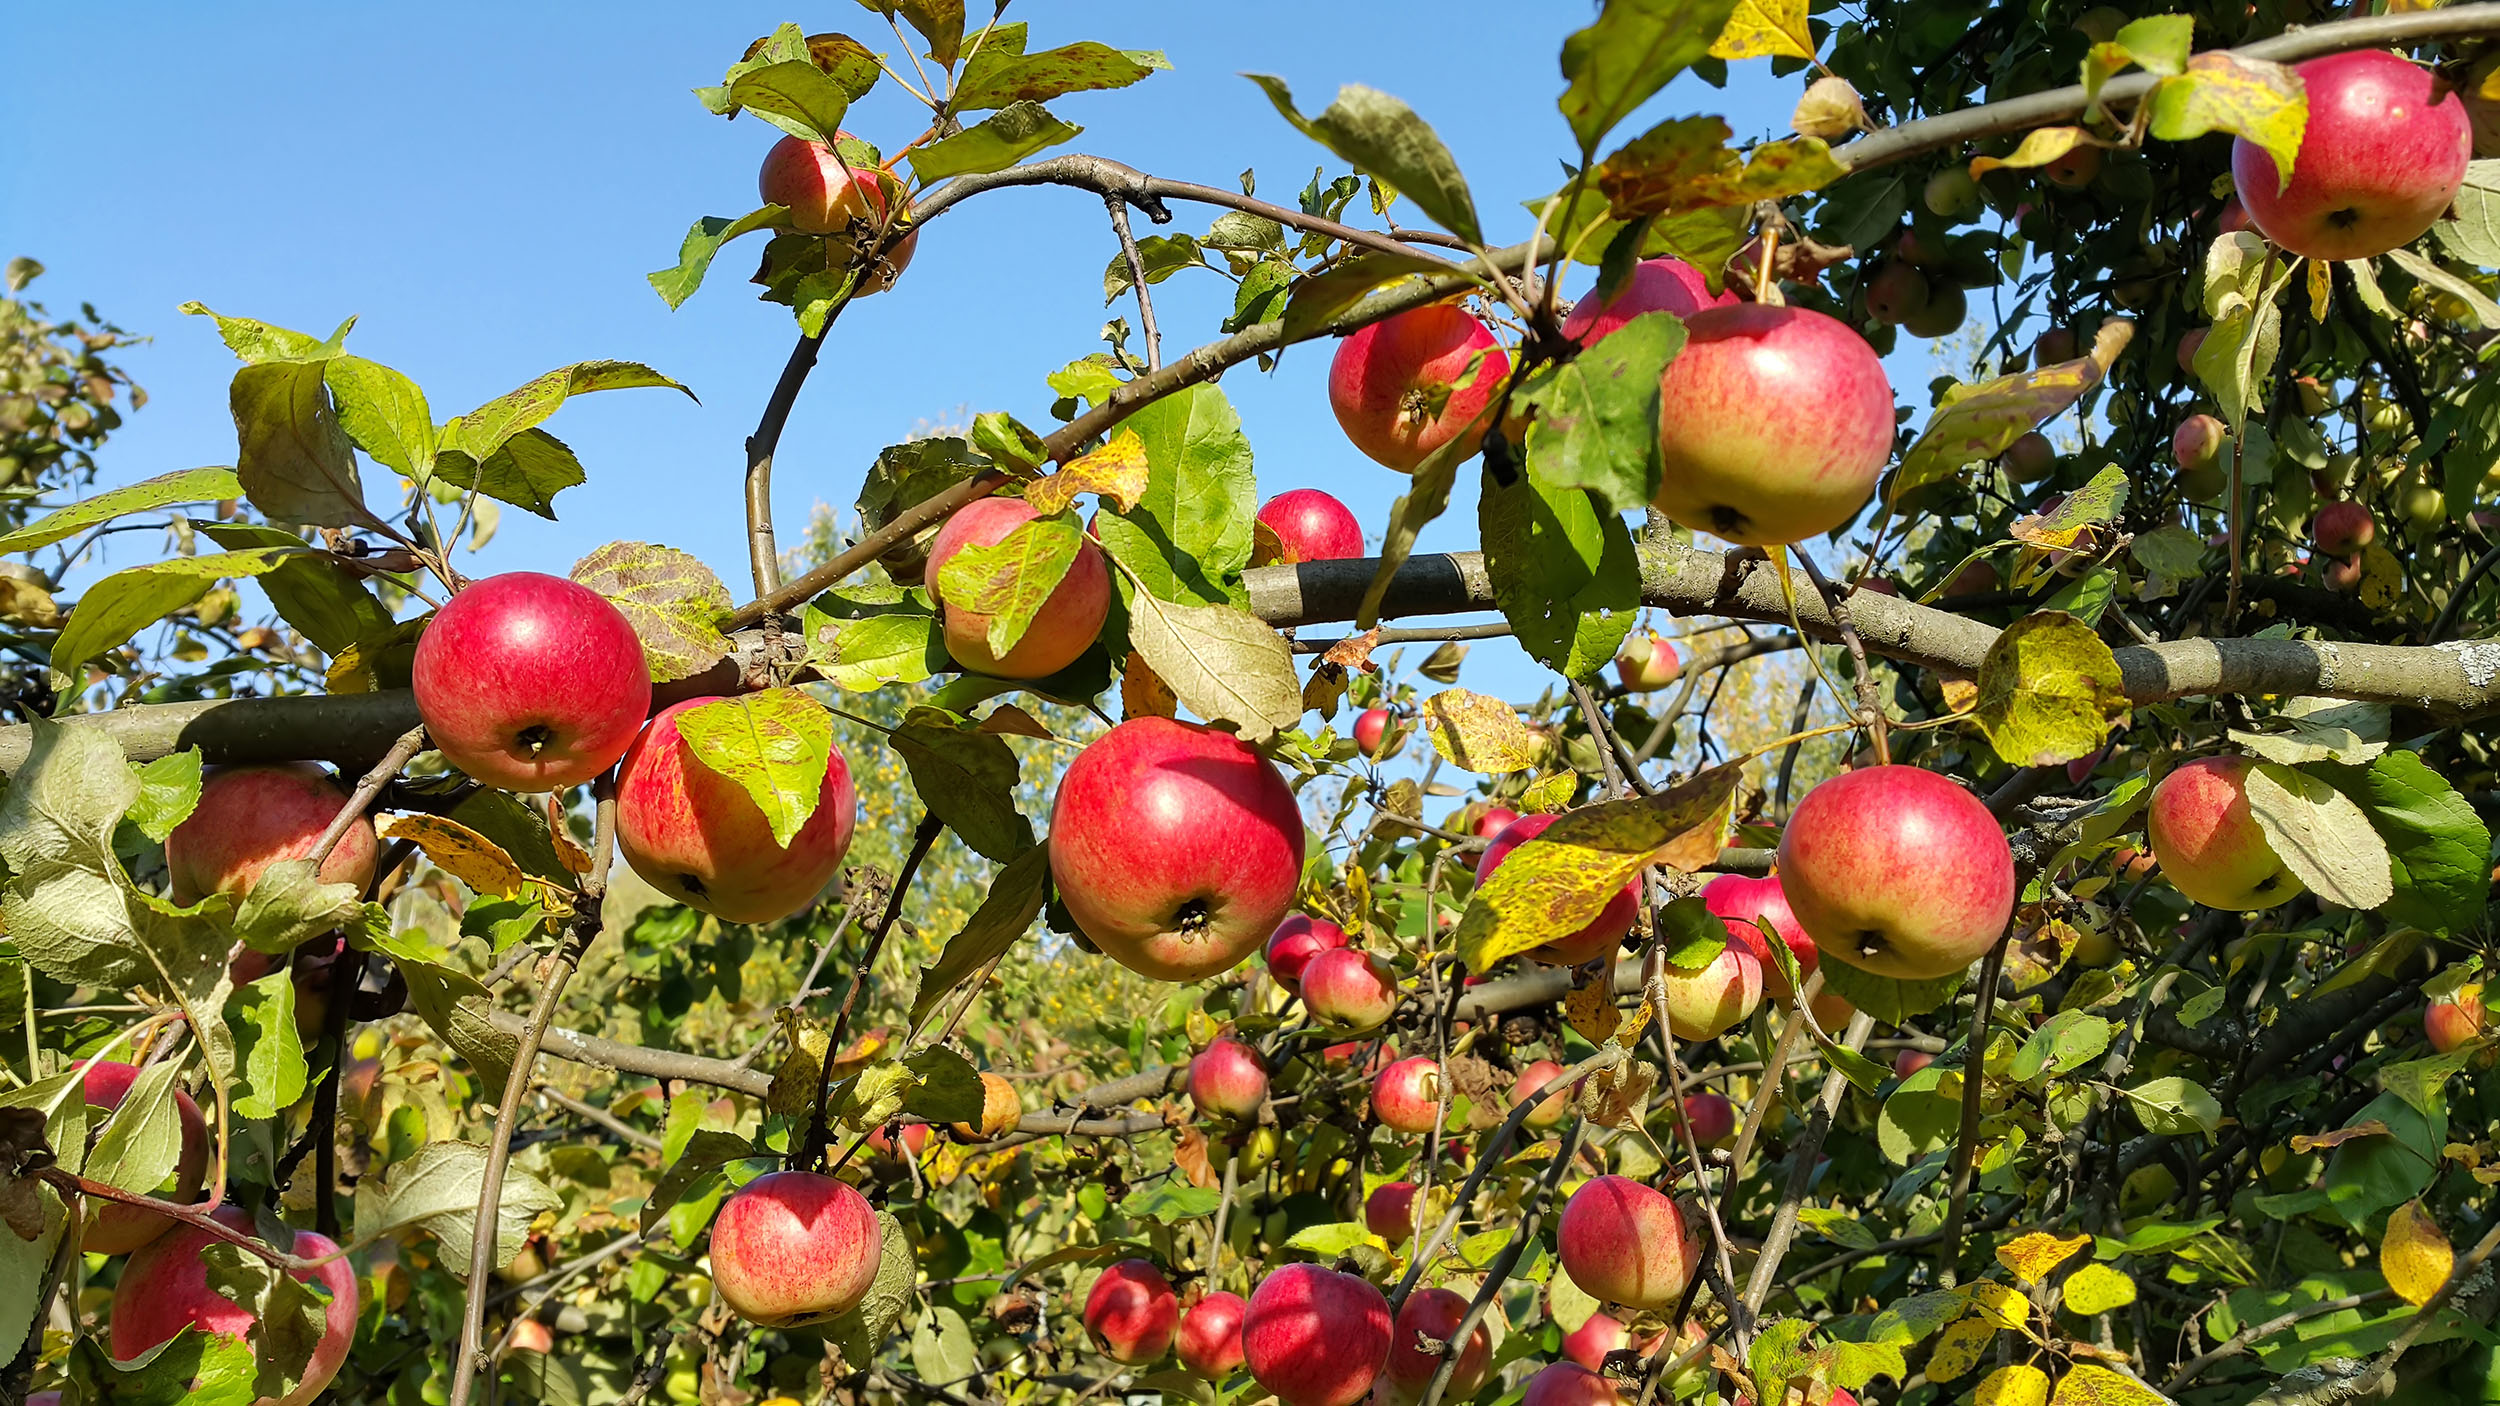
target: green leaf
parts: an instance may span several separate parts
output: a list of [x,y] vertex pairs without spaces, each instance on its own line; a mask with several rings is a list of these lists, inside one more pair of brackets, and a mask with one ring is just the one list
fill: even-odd
[[975,913],[946,943],[936,963],[922,969],[909,1023],[919,1028],[947,994],[986,968],[1030,928],[1042,910],[1051,885],[1047,839],[1022,852],[998,870]]
[[1731,933],[1727,925],[1700,897],[1688,896],[1675,900],[1660,911],[1657,943],[1662,960],[1669,966],[1685,971],[1697,971],[1713,963],[1728,946]]
[[2317,775],[2262,761],[2250,771],[2244,783],[2248,806],[2272,849],[2288,870],[2319,897],[2359,911],[2375,910],[2394,895],[2391,850],[2355,801]]
[[1296,725],[1305,710],[1289,643],[1275,629],[1247,611],[1231,604],[1175,604],[1138,591],[1130,600],[1130,644],[1184,705],[1210,723],[1232,724],[1243,740],[1255,744]]
[[256,576],[271,570],[283,559],[275,550],[258,550],[173,558],[117,572],[93,584],[82,594],[52,650],[52,669],[74,677],[81,665],[128,642],[142,628],[197,601],[221,580]]
[[1021,522],[993,545],[965,545],[946,561],[935,583],[937,598],[954,609],[987,616],[986,643],[993,656],[1003,657],[1015,647],[1059,587],[1085,544],[1084,532],[1071,515],[1059,514]]
[[1382,286],[1440,268],[1437,262],[1423,256],[1366,249],[1315,274],[1297,277],[1289,284],[1281,317],[1283,338],[1288,343],[1304,340],[1330,328]]
[[352,355],[340,355],[324,363],[324,375],[340,424],[351,440],[372,458],[406,477],[422,482],[431,469],[437,448],[436,433],[424,393],[410,378],[392,368]]
[[170,1059],[152,1064],[138,1074],[117,1109],[108,1117],[87,1158],[85,1176],[121,1190],[141,1194],[153,1194],[173,1176],[182,1150],[182,1129],[175,1094],[182,1069],[182,1060]]
[[2387,251],[2387,257],[2421,283],[2456,297],[2465,303],[2478,323],[2486,329],[2500,328],[2500,304],[2478,285],[2442,267],[2412,250],[2401,246]]
[[873,1362],[913,1298],[918,1278],[913,1241],[893,1213],[880,1209],[876,1214],[882,1231],[881,1252],[874,1282],[859,1304],[850,1311],[820,1329],[839,1348],[845,1362]]
[[1979,671],[1975,719],[2000,757],[2017,766],[2046,766],[2092,755],[2102,747],[2113,725],[2127,716],[2130,706],[2115,655],[2091,627],[2063,612],[2041,610],[2014,623],[1992,642]]
[[2433,231],[2445,252],[2481,267],[2500,267],[2500,160],[2470,161],[2466,176],[2451,208],[2451,216],[2434,225]]
[[1015,792],[1021,780],[1019,759],[1004,738],[981,730],[955,715],[932,707],[914,707],[889,739],[909,769],[915,790],[930,810],[976,852],[991,860],[1006,861],[1033,845],[1032,824],[1018,811]]
[[785,60],[740,73],[727,84],[730,103],[800,139],[829,145],[836,140],[851,99],[848,91],[809,59]]
[[2045,1074],[2062,1076],[2099,1057],[2107,1048],[2113,1029],[2105,1018],[2084,1011],[2067,1010],[2053,1016],[2032,1033],[2015,1055],[2008,1071],[2015,1080],[2027,1082]]
[[672,309],[680,306],[700,287],[718,251],[727,243],[754,230],[783,227],[788,216],[780,206],[766,206],[743,216],[731,218],[709,216],[696,219],[681,243],[679,262],[675,267],[657,270],[646,275],[647,281]]
[[963,1314],[947,1306],[933,1308],[915,1329],[911,1350],[911,1365],[916,1376],[925,1382],[961,1382],[973,1377],[982,1363]]
[[697,1184],[729,1163],[757,1155],[753,1141],[733,1133],[697,1127],[688,1133],[681,1147],[662,1153],[665,1168],[638,1212],[639,1229],[648,1234],[671,1212],[684,1201]]
[[1610,660],[1631,628],[1640,607],[1641,582],[1638,555],[1620,515],[1598,511],[1584,491],[1548,486],[1531,467],[1532,471],[1503,486],[1487,473],[1479,498],[1480,539],[1495,598],[1521,644],[1535,658],[1569,679],[1589,678]]
[[1735,0],[1607,0],[1597,20],[1567,37],[1561,52],[1561,72],[1568,85],[1558,102],[1584,156],[1593,155],[1601,138],[1683,71],[1705,56],[1735,10]]
[[2178,75],[2161,79],[2146,102],[2152,135],[2166,141],[2187,141],[2214,131],[2230,132],[2266,149],[2273,158],[2283,184],[2288,185],[2307,122],[2308,102],[2299,76],[2288,66],[2214,50],[2192,56]]
[[1838,993],[1853,1006],[1888,1024],[1901,1024],[1918,1015],[1940,1008],[1958,991],[1968,973],[1957,973],[1916,983],[1869,973],[1826,954],[1818,969],[1824,974],[1826,989]]
[[357,321],[352,317],[343,322],[326,341],[257,320],[221,316],[195,300],[182,303],[176,310],[187,315],[207,316],[216,323],[221,339],[234,354],[248,365],[284,362],[317,363],[342,354],[344,339]]
[[[1148,284],[1159,284],[1185,269],[1206,267],[1200,245],[1195,237],[1184,233],[1167,236],[1147,236],[1136,240],[1140,261]],[[1106,306],[1131,290],[1134,284],[1125,250],[1112,254],[1106,267],[1103,282]]]
[[2359,805],[2390,850],[2393,894],[2380,910],[2390,924],[2408,924],[2443,933],[2465,933],[2482,923],[2488,887],[2490,832],[2471,805],[2415,752],[2390,749],[2364,767],[2320,766],[2313,772]]
[[702,561],[678,549],[635,542],[614,542],[597,549],[574,564],[569,577],[607,598],[626,618],[641,641],[653,683],[665,683],[702,673],[726,654],[730,645],[719,624],[735,609],[727,589]]
[[365,585],[363,579],[327,553],[307,550],[304,541],[292,532],[249,523],[200,523],[196,530],[230,550],[273,548],[280,550],[274,566],[256,578],[283,619],[324,652],[336,657],[364,640],[380,638],[393,628],[393,616]]
[[118,1406],[251,1406],[260,1396],[257,1386],[258,1363],[251,1343],[243,1338],[206,1332],[186,1321],[178,1334],[128,1362],[114,1362],[110,1370],[110,1399]]
[[354,884],[320,882],[309,859],[287,859],[268,864],[234,910],[232,934],[254,950],[279,957],[312,938],[351,920],[361,910],[360,889]]
[[925,184],[958,175],[991,173],[1008,167],[1039,151],[1071,140],[1084,129],[1062,121],[1034,101],[1017,101],[972,127],[910,152],[907,157],[916,179]]
[[[1124,88],[1172,65],[1159,50],[1119,50],[1098,42],[1083,41],[1029,55],[1021,51],[1022,25],[1001,25],[969,60],[949,106],[958,112],[1008,108],[1018,103],[1038,103],[1072,92]],[[1013,28],[1020,40],[1012,44],[1000,43],[1003,33]]]
[[241,497],[242,485],[232,468],[206,467],[171,472],[95,495],[53,512],[0,538],[0,555],[33,552],[124,515],[181,504],[213,502]]
[[367,922],[350,928],[351,939],[358,949],[388,954],[410,988],[410,1002],[421,1018],[475,1069],[492,1097],[498,1097],[517,1056],[517,1037],[496,1028],[488,1017],[494,1008],[493,998],[475,978],[446,964],[447,955],[416,933],[392,934],[387,915],[375,906],[366,908]]
[[2209,1092],[2193,1080],[2175,1076],[2159,1078],[2122,1090],[2148,1131],[2164,1135],[2211,1134],[2222,1124],[2222,1108]]
[[1482,244],[1482,232],[1472,196],[1453,156],[1430,126],[1399,98],[1361,85],[1345,85],[1328,108],[1314,118],[1306,118],[1297,110],[1286,82],[1270,75],[1249,74],[1289,123],[1366,175],[1370,175],[1414,201],[1426,216],[1473,246]]
[[160,843],[195,810],[203,782],[204,762],[202,750],[196,745],[160,758],[136,769],[141,789],[127,812],[127,819],[151,840]]
[[1877,1122],[1877,1142],[1885,1158],[1904,1167],[1949,1145],[1958,1134],[1963,1083],[1960,1068],[1939,1063],[1922,1068],[1903,1080],[1882,1105]]
[[578,363],[552,370],[450,422],[444,429],[445,448],[455,448],[481,463],[490,462],[509,440],[548,419],[571,397],[607,390],[637,388],[672,388],[696,399],[685,387],[640,363],[604,360]]
[[2289,766],[2304,766],[2325,761],[2364,766],[2386,752],[2393,718],[2385,704],[2352,703],[2320,698],[2293,699],[2274,721],[2286,724],[2288,731],[2262,733],[2231,728],[2227,734],[2230,740],[2264,759]]
[[1805,1207],[1798,1212],[1798,1219],[1813,1231],[1848,1248],[1872,1250],[1880,1243],[1858,1213],[1835,1208]]
[[906,1058],[903,1065],[919,1077],[919,1083],[905,1095],[902,1112],[931,1123],[980,1123],[984,1112],[985,1090],[979,1074],[963,1056],[946,1047],[932,1045]]
[[[474,1236],[488,1149],[480,1144],[447,1140],[424,1143],[414,1154],[384,1171],[377,1185],[368,1179],[355,1199],[354,1238],[364,1240],[395,1231],[413,1229],[427,1233],[454,1252],[437,1258],[440,1268],[465,1279],[468,1247]],[[508,1165],[496,1216],[494,1262],[499,1267],[509,1265],[525,1245],[531,1222],[539,1213],[564,1209],[564,1200],[521,1165]]]
[[1200,604],[1242,603],[1240,575],[1251,557],[1257,490],[1250,446],[1236,412],[1220,388],[1203,384],[1164,398],[1139,411],[1124,423],[1143,441],[1149,463],[1148,487],[1137,508],[1127,514],[1101,513],[1094,524],[1105,549],[1137,578],[1134,587],[1165,601]]
[[678,730],[690,754],[712,770],[740,784],[765,816],[777,844],[786,848],[815,811],[823,791],[834,746],[832,717],[823,705],[796,688],[778,687],[707,703],[677,715]]
[[472,792],[448,812],[446,817],[497,846],[525,873],[565,888],[574,887],[576,878],[557,852],[547,819],[542,813],[506,792],[482,789]]
[[502,442],[482,464],[463,450],[445,450],[435,459],[435,476],[443,482],[512,505],[552,521],[554,496],[562,490],[585,482],[588,474],[568,445],[543,429],[529,428]]
[[271,518],[282,522],[331,527],[372,526],[379,523],[367,507],[352,445],[338,420],[320,362],[269,362],[245,367],[233,378],[229,399],[239,438],[238,478],[245,496]]
[[1153,1220],[1165,1225],[1176,1225],[1212,1214],[1222,1201],[1220,1189],[1194,1187],[1176,1177],[1168,1177],[1133,1191],[1120,1202],[1119,1212],[1134,1219]]
[[2212,326],[2192,359],[2195,376],[2216,398],[2224,419],[2236,434],[2246,425],[2251,408],[2262,404],[2262,391],[2278,356],[2281,328],[2280,294],[2292,277],[2292,267],[2274,258],[2263,240],[2251,232],[2241,231],[2219,236],[2207,251],[2202,301]]
[[1324,1262],[1330,1262],[1352,1250],[1355,1246],[1373,1242],[1375,1238],[1364,1223],[1347,1221],[1324,1223],[1306,1226],[1296,1231],[1286,1242],[1286,1248],[1308,1251]]
[[897,592],[895,601],[866,606],[850,599],[838,588],[802,607],[800,615],[808,662],[845,691],[866,692],[890,682],[915,683],[951,666],[940,622],[921,591]]
[[1589,490],[1615,514],[1646,506],[1656,494],[1659,474],[1658,425],[1661,374],[1685,344],[1684,324],[1669,312],[1651,312],[1635,317],[1569,362],[1530,383],[1514,401],[1514,408],[1534,414],[1525,443],[1529,472],[1548,486]]
[[239,1046],[239,1062],[245,1082],[233,1106],[244,1118],[273,1119],[303,1098],[310,1075],[296,1022],[295,991],[292,973],[282,966],[236,993],[241,1000],[243,1037]]

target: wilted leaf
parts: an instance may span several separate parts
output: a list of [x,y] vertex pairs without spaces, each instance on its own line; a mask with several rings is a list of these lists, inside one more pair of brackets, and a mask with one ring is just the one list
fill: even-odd
[[1993,170],[2005,168],[2028,169],[2047,165],[2063,157],[2080,145],[2090,145],[2088,133],[2080,127],[2061,126],[2031,129],[2013,152],[2004,157],[1980,156],[1969,162],[1969,173],[1975,180]]
[[1792,113],[1791,128],[1801,135],[1832,141],[1873,125],[1865,112],[1859,92],[1846,80],[1835,75],[1818,79],[1810,85]]
[[2132,336],[2132,324],[2122,318],[2103,322],[2089,357],[2008,375],[1983,384],[1954,387],[1905,456],[1887,492],[1886,503],[1896,505],[1912,490],[1949,478],[1966,465],[2000,457],[2017,439],[2068,409],[2099,383]]
[[1026,503],[1045,518],[1067,508],[1079,493],[1094,493],[1122,513],[1133,510],[1145,495],[1150,471],[1144,443],[1133,429],[1123,427],[1115,431],[1110,441],[1027,486]]
[[418,813],[389,816],[375,828],[382,838],[408,840],[424,852],[428,860],[482,897],[507,897],[520,893],[526,878],[517,863],[497,844],[449,817]]
[[1666,120],[1608,156],[1594,171],[1595,183],[1616,219],[1630,219],[1645,215],[1668,215],[1713,207],[1741,207],[1821,188],[1845,174],[1822,139],[1810,136],[1762,142],[1741,153],[1726,146],[1733,133],[1722,118],[1699,117]]
[[2070,1366],[2059,1382],[2052,1400],[2052,1406],[2173,1406],[2170,1399],[2133,1378],[2104,1367],[2088,1363],[2077,1363]]

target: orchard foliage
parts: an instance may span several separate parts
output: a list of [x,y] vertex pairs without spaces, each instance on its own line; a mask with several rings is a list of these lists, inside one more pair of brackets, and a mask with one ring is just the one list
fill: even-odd
[[[2500,1093],[2487,1008],[2500,637],[2500,391],[2480,375],[2499,317],[2500,23],[2482,7],[2333,16],[2295,0],[2142,13],[1958,3],[1604,0],[1559,54],[1563,179],[1523,210],[1484,207],[1425,115],[1377,88],[1262,94],[1331,164],[1298,191],[1189,183],[1069,151],[1075,110],[1168,70],[1165,58],[938,0],[868,0],[857,35],[785,26],[736,52],[701,108],[757,129],[760,207],[699,217],[650,287],[673,308],[715,282],[734,241],[799,341],[747,453],[750,592],[674,547],[632,540],[480,583],[461,570],[507,508],[554,518],[592,473],[552,426],[574,396],[687,388],[640,363],[580,362],[441,420],[417,380],[326,337],[185,305],[235,353],[233,461],[91,489],[131,385],[110,323],[50,321],[10,264],[0,327],[0,864],[0,1400],[421,1403],[1225,1401],[2227,1403],[2500,1402]],[[991,410],[888,448],[786,554],[770,514],[779,430],[852,299],[913,296],[910,255],[955,204],[1051,183],[1105,200],[1105,346],[1034,374],[1052,423]],[[1409,477],[1384,523],[1260,473],[1221,378],[1317,354],[1348,454]],[[1685,75],[1795,92],[1794,133],[1742,143]],[[1538,697],[1501,698],[1464,641],[1503,634],[1550,674]],[[1414,556],[1464,472],[1479,475],[1477,553]],[[1165,326],[1155,290],[1180,277],[1233,287],[1218,327]],[[100,539],[156,532],[159,559],[99,566]]]

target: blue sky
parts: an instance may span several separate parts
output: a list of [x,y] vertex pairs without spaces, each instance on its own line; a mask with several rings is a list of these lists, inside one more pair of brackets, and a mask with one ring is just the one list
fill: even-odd
[[[693,301],[671,313],[645,285],[698,215],[747,212],[770,128],[710,117],[690,95],[778,22],[850,32],[901,62],[899,43],[850,0],[809,5],[167,5],[38,7],[11,17],[14,82],[0,88],[0,255],[29,254],[49,267],[33,293],[65,312],[83,300],[154,343],[127,355],[152,401],[107,448],[107,483],[234,458],[225,388],[235,366],[207,321],[174,312],[184,300],[321,333],[357,314],[351,348],[416,377],[440,420],[569,361],[640,359],[691,386],[703,403],[660,391],[615,392],[573,403],[550,424],[591,469],[551,524],[512,510],[474,570],[553,569],[612,539],[658,540],[699,554],[744,598],[740,449],[796,335],[786,309],[757,303],[745,281],[761,244],[734,246]],[[1550,191],[1571,148],[1555,104],[1559,41],[1594,9],[1568,0],[1535,5],[1273,2],[1244,24],[1215,7],[1025,4],[1008,11],[1034,24],[1034,48],[1083,39],[1166,51],[1175,67],[1123,92],[1075,95],[1052,107],[1088,130],[1069,147],[1219,186],[1255,167],[1262,194],[1288,202],[1326,155],[1280,120],[1241,71],[1279,73],[1313,112],[1348,80],[1398,93],[1431,120],[1462,163],[1494,238],[1525,236],[1520,200]],[[1000,408],[1047,427],[1046,373],[1097,347],[1104,309],[1099,274],[1116,247],[1095,196],[1040,188],[987,194],[933,224],[900,286],[847,311],[787,429],[775,484],[785,541],[818,499],[847,507],[874,453],[926,421]],[[1324,402],[1325,346],[1305,346],[1269,376],[1243,366],[1225,379],[1256,452],[1263,494],[1318,485],[1346,500],[1376,537],[1403,479],[1366,461],[1344,442]],[[1683,78],[1626,129],[1670,113],[1722,112],[1743,138],[1778,134],[1801,83],[1752,63],[1722,93]],[[1210,338],[1230,303],[1228,282],[1187,273],[1157,289],[1168,353]],[[890,149],[925,126],[909,96],[886,84],[853,110],[850,126]],[[1472,482],[1463,473],[1461,498],[1423,546],[1454,549],[1473,539]],[[1476,656],[1499,671],[1534,691],[1516,647],[1496,643]],[[1201,232],[1215,211],[1179,206],[1175,228]],[[157,548],[127,538],[122,566]]]

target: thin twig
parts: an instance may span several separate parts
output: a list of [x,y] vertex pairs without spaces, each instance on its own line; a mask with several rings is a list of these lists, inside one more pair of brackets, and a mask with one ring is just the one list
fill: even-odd
[[1823,601],[1853,661],[1855,689],[1859,700],[1859,723],[1868,730],[1878,764],[1889,765],[1888,720],[1870,670],[1868,654],[1846,600],[1847,593],[1837,591],[1808,552],[1801,549],[1794,553]]
[[853,969],[851,982],[828,1039],[806,1136],[793,1150],[792,1166],[799,1169],[819,1164],[830,1140],[828,1100],[833,1065],[845,1046],[849,1026],[861,992],[897,919],[916,872],[944,825],[934,813],[925,814],[916,829],[912,847],[890,891],[886,907],[859,963]]
[[1961,1234],[1975,1162],[1984,1080],[1985,1052],[1990,1041],[1989,1023],[2011,933],[2010,927],[1990,950],[1981,964],[1979,982],[1963,1066],[1960,1122],[1953,1156],[1948,1208],[1939,1236],[1944,1246],[1939,1267],[1942,1286],[1951,1289],[1957,1282]]
[[[1511,1237],[1487,1269],[1486,1275],[1448,1342],[1441,1358],[1419,1401],[1419,1406],[1437,1406],[1454,1375],[1463,1348],[1493,1305],[1526,1247],[1539,1241],[1544,1208],[1550,1202],[1562,1178],[1575,1161],[1585,1120],[1575,1116],[1562,1132],[1556,1155],[1539,1179],[1521,1211],[1519,1221]],[[1532,1107],[1541,1100],[1530,1100],[1523,1106]]]
[[1131,230],[1126,201],[1118,195],[1106,193],[1103,198],[1113,228],[1117,236],[1127,264],[1139,308],[1141,328],[1146,348],[1146,362],[1149,372],[1161,369],[1160,335],[1148,285],[1148,277],[1140,250]]
[[[1748,1313],[1758,1314],[1777,1276],[1778,1268],[1792,1242],[1801,1209],[1837,1107],[1849,1084],[1837,1065],[1828,1074],[1803,1134],[1791,1150],[1791,1172],[1773,1221],[1765,1235],[1742,1300]],[[1854,1014],[1841,1042],[1852,1050],[1861,1048],[1873,1029],[1875,1018],[1862,1011]]]
[[382,759],[366,772],[322,833],[309,857],[309,862],[316,874],[348,830],[367,811],[383,789],[426,744],[425,728],[421,725],[406,731],[397,738]]

